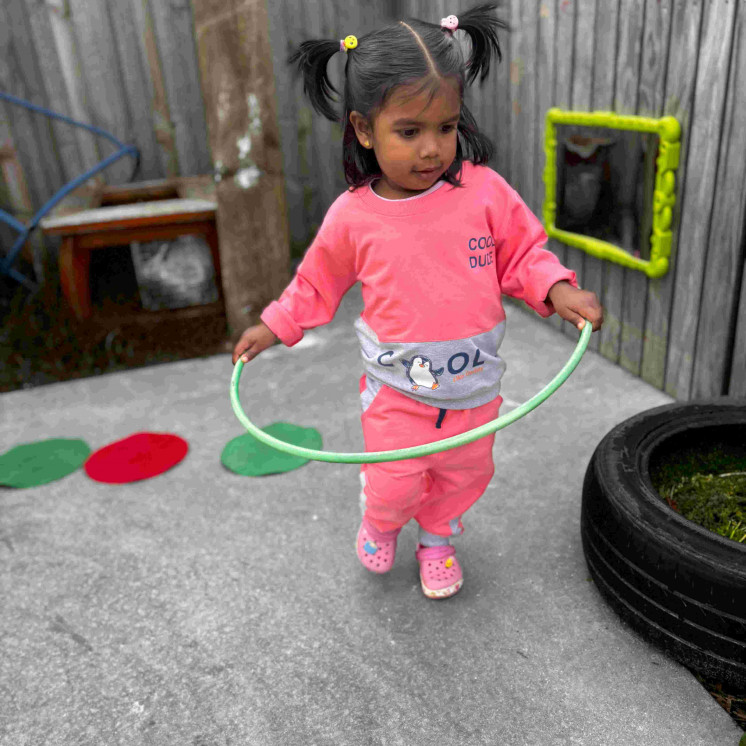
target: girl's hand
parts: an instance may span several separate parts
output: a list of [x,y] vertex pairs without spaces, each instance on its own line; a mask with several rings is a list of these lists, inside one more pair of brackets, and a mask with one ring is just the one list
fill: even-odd
[[240,357],[244,363],[247,363],[276,342],[277,338],[271,330],[262,322],[259,324],[249,328],[244,331],[234,349],[232,359],[234,366]]
[[592,323],[594,332],[599,330],[603,322],[603,309],[596,294],[592,292],[577,289],[564,280],[552,286],[548,293],[547,298],[552,304],[560,317],[572,323],[579,329],[583,328],[585,324],[584,319],[588,319]]

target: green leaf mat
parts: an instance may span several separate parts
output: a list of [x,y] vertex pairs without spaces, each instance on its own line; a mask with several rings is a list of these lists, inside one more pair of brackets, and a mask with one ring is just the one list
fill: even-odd
[[[260,476],[288,472],[306,464],[308,460],[279,451],[261,442],[248,432],[228,442],[221,455],[221,460],[224,466],[235,473],[245,476]],[[315,428],[306,428],[288,423],[278,422],[261,429],[277,439],[303,447],[317,449],[322,448],[322,436]]]
[[46,484],[62,478],[79,469],[91,453],[91,448],[81,439],[48,439],[14,447],[0,455],[0,485],[17,488],[24,488]]

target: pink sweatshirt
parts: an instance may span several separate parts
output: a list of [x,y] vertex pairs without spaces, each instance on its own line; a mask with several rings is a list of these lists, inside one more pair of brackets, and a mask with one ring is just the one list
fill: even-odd
[[513,189],[493,169],[464,162],[460,188],[446,184],[414,200],[383,201],[367,186],[343,193],[331,207],[288,288],[262,312],[261,318],[282,342],[291,347],[303,337],[303,331],[331,321],[345,292],[356,282],[361,282],[364,310],[355,323],[372,398],[383,383],[415,399],[443,409],[471,409],[498,397],[505,362],[497,354],[506,329],[501,293],[521,299],[545,318],[555,311],[546,300],[550,287],[563,279],[577,286],[575,273],[563,267],[553,253],[543,249],[547,238],[542,226]]

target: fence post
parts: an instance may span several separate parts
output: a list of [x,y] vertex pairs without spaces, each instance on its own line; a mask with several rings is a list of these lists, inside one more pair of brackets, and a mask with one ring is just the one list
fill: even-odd
[[266,0],[246,0],[240,4],[226,3],[222,0],[192,0],[208,132],[215,172],[218,209],[217,214],[224,295],[230,334],[235,340],[245,327],[256,322],[265,305],[280,294],[290,278],[290,260],[286,208]]

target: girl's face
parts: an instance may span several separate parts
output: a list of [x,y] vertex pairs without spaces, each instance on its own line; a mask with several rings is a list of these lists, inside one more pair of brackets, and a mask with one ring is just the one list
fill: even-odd
[[456,156],[457,132],[461,102],[458,83],[446,80],[431,99],[428,90],[413,96],[416,86],[403,86],[390,96],[385,106],[375,114],[372,124],[357,112],[351,112],[350,118],[362,147],[373,148],[382,172],[382,178],[375,184],[375,190],[380,196],[390,199],[402,199],[413,196],[431,187],[449,168]]

